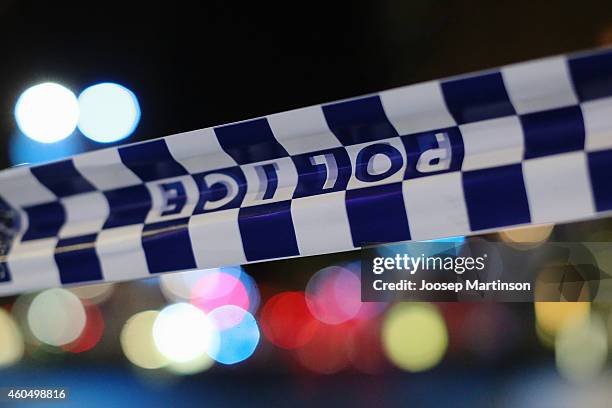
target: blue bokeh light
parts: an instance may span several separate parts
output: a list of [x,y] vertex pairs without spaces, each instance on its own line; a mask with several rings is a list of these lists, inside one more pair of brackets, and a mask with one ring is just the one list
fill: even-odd
[[141,113],[137,97],[128,89],[121,85],[113,83],[100,83],[87,88],[78,96],[78,101],[80,113],[78,127],[81,133],[90,139],[100,143],[112,143],[124,139],[132,134],[140,121]]
[[255,319],[252,314],[237,306],[233,305],[226,305],[215,309],[208,315],[215,323],[219,329],[219,347],[210,352],[210,357],[220,363],[228,365],[235,364],[245,360],[253,354],[259,342],[260,336],[260,332]]
[[81,152],[87,149],[87,145],[83,143],[83,139],[74,134],[67,138],[54,143],[42,144],[37,141],[30,138],[20,132],[16,132],[9,138],[9,159],[12,165],[31,164],[37,164],[61,159]]

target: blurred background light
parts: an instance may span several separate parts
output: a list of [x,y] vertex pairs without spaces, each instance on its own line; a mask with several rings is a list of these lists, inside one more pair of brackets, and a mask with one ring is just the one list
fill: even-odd
[[211,270],[206,270],[199,270],[184,272],[163,274],[159,276],[159,283],[162,293],[166,299],[172,302],[178,302],[189,301],[191,297],[191,293],[195,285],[202,277],[211,273]]
[[157,369],[163,367],[168,364],[168,360],[158,351],[153,338],[153,325],[160,312],[151,310],[141,312],[134,315],[129,318],[124,325],[120,333],[120,343],[124,354],[131,363],[139,367],[146,369]]
[[261,311],[260,318],[260,323],[262,331],[266,338],[273,344],[284,349],[293,349],[301,347],[308,343],[313,337],[319,327],[320,323],[311,313],[306,303],[306,299],[303,292],[282,292],[272,297],[266,302]]
[[240,279],[243,272],[240,268],[209,269],[199,279],[193,288],[191,294],[191,303],[207,313],[219,307],[227,305],[234,305],[249,311],[250,302],[247,289],[242,280]]
[[52,346],[61,346],[74,341],[81,335],[86,324],[86,314],[85,309],[79,298],[70,291],[56,288],[47,290],[37,295],[32,301],[28,309],[27,318],[28,324],[33,335],[41,341]]
[[352,326],[348,337],[347,348],[347,354],[352,366],[361,372],[369,374],[380,374],[388,365],[387,361],[382,351],[380,319],[373,319],[371,320],[361,320]]
[[219,344],[218,348],[211,348],[208,354],[216,361],[220,363],[229,365],[238,363],[247,359],[253,354],[259,342],[260,336],[260,332],[254,317],[247,311],[235,305],[226,305],[215,309],[207,315],[215,325],[218,330],[219,336]]
[[296,359],[302,366],[308,370],[318,374],[335,374],[348,367],[350,364],[348,353],[349,332],[353,322],[345,323],[334,325],[321,324],[311,341],[310,341],[302,347],[295,350]]
[[203,311],[188,303],[177,303],[164,308],[157,317],[153,326],[153,336],[155,344],[160,353],[172,362],[187,362],[199,358],[205,353],[214,354],[218,347],[218,332],[212,321]]
[[57,142],[43,145],[36,141],[27,137],[22,133],[18,131],[10,136],[9,143],[9,158],[12,165],[33,164],[38,164],[61,159],[78,153],[84,151],[85,147],[83,143],[83,139],[74,134]]
[[501,240],[509,244],[518,244],[516,248],[531,248],[540,244],[547,240],[550,236],[554,228],[554,224],[547,224],[543,225],[506,229],[499,232],[498,234]]
[[412,372],[424,371],[437,365],[444,355],[448,345],[448,335],[446,326],[443,318],[435,306],[425,303],[400,303],[395,305],[390,309],[383,322],[382,333],[383,347],[389,359],[400,368]]
[[584,383],[593,379],[603,370],[608,354],[608,347],[607,330],[603,321],[595,316],[591,316],[591,318],[580,320],[574,320],[565,326],[559,331],[555,343],[555,354],[557,367],[561,375],[571,381],[578,383]]
[[86,314],[86,323],[84,328],[79,337],[72,342],[63,346],[64,350],[74,353],[81,353],[89,350],[95,347],[103,336],[105,325],[102,314],[98,306],[88,301],[84,301]]
[[79,118],[79,106],[75,95],[67,88],[55,83],[48,82],[31,87],[22,93],[16,104],[14,113],[17,124],[22,133],[37,142],[46,143],[52,143],[62,140],[74,132]]
[[24,353],[24,340],[18,326],[9,313],[4,309],[0,307],[0,368],[8,367],[20,361]]
[[137,126],[141,115],[139,104],[137,99],[133,92],[123,86],[113,83],[100,83],[87,88],[78,96],[78,105],[80,112],[78,126],[81,133],[90,139],[100,143],[112,143],[123,139],[131,135]]
[[590,302],[534,302],[536,323],[537,327],[544,333],[541,334],[554,338],[559,330],[567,323],[573,321],[582,321],[588,319],[591,308]]
[[313,315],[322,322],[328,324],[339,324],[354,318],[359,312],[362,305],[361,298],[361,285],[359,276],[349,269],[338,266],[333,266],[322,269],[312,276],[306,287],[306,299],[308,307]]
[[191,375],[203,372],[207,370],[213,366],[215,362],[208,354],[203,354],[193,359],[185,362],[170,362],[165,368],[171,372],[175,374],[182,375]]
[[102,303],[108,299],[113,293],[114,289],[114,283],[103,283],[101,284],[97,284],[81,286],[68,289],[73,293],[82,300],[85,300],[89,302],[94,304],[98,304]]

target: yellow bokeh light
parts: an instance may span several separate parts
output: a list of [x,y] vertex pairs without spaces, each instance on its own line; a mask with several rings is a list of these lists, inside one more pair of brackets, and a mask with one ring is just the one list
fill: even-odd
[[608,350],[607,331],[604,323],[599,318],[594,317],[580,321],[575,320],[564,326],[558,333],[555,343],[555,354],[557,367],[561,375],[573,382],[578,383],[583,383],[593,379],[603,370],[607,357]]
[[536,324],[546,335],[554,337],[563,326],[572,321],[582,321],[588,318],[590,312],[591,306],[590,302],[534,302],[535,310]]
[[503,230],[498,233],[500,239],[509,244],[519,244],[517,248],[526,248],[536,246],[542,243],[548,239],[552,232],[555,224],[546,224],[542,225],[525,227],[507,229]]
[[112,295],[114,291],[114,284],[110,283],[104,283],[100,284],[87,285],[71,288],[69,290],[82,300],[86,300],[92,303],[97,304],[101,303],[108,299]]
[[157,369],[167,365],[168,361],[157,349],[154,343],[153,334],[153,325],[160,312],[154,311],[144,311],[134,315],[127,320],[120,333],[120,342],[124,353],[130,362],[139,367],[147,369]]
[[18,362],[22,358],[24,351],[24,342],[23,337],[17,325],[9,313],[0,307],[0,368],[10,366]]
[[390,309],[383,323],[382,332],[383,347],[389,359],[400,368],[412,372],[424,371],[433,367],[444,357],[448,344],[448,335],[444,319],[436,308],[432,305],[424,303],[399,303]]

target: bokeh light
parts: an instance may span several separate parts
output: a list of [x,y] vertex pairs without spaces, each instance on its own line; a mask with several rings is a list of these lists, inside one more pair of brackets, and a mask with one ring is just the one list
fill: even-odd
[[206,353],[214,354],[218,348],[218,332],[212,321],[203,311],[188,303],[177,303],[164,308],[157,317],[153,326],[153,336],[155,344],[160,353],[172,362],[187,362],[198,358]]
[[86,324],[82,332],[78,338],[72,342],[63,346],[64,350],[74,353],[81,353],[89,350],[95,347],[103,336],[105,325],[103,317],[99,307],[95,304],[85,301],[86,320]]
[[141,113],[138,101],[133,92],[123,86],[113,83],[100,83],[87,88],[78,96],[78,104],[80,112],[78,123],[79,130],[88,138],[100,143],[112,143],[123,139],[131,135],[137,126],[140,119]]
[[555,341],[555,354],[557,367],[559,371],[563,376],[571,381],[578,383],[583,383],[593,379],[602,371],[606,361],[608,352],[608,346],[607,331],[604,322],[595,316],[590,317],[592,318],[571,321],[560,330]]
[[530,226],[526,227],[512,228],[503,230],[498,233],[500,239],[505,242],[519,249],[523,248],[525,249],[532,248],[546,241],[550,236],[554,228],[554,224],[543,224],[545,225]]
[[448,335],[445,323],[439,311],[432,305],[425,303],[400,303],[393,306],[387,314],[383,323],[382,333],[383,347],[389,359],[397,366],[402,369],[413,372],[423,371],[431,368],[438,364],[445,354],[448,344]]
[[217,362],[228,365],[235,364],[245,360],[253,354],[259,342],[260,336],[260,332],[254,317],[247,311],[235,305],[226,305],[215,309],[208,316],[217,328],[219,337],[219,346],[216,348],[209,348],[209,355]]
[[212,269],[208,270],[202,275],[193,288],[191,294],[191,303],[205,312],[209,312],[219,307],[227,305],[234,305],[249,311],[250,302],[248,292],[246,287],[240,278],[242,274],[241,270],[237,268],[230,269]]
[[348,357],[351,363],[358,371],[369,374],[378,374],[382,372],[388,364],[382,350],[380,319],[374,319],[372,320],[360,320],[355,323],[348,334],[347,351]]
[[0,368],[11,366],[19,362],[23,355],[24,351],[24,340],[18,326],[9,313],[4,309],[0,307]]
[[75,95],[68,89],[56,83],[47,82],[32,87],[23,92],[16,103],[14,114],[18,126],[23,134],[41,143],[53,143],[68,137],[76,128],[79,117],[79,107]]
[[162,293],[166,299],[172,302],[176,302],[189,301],[191,297],[191,292],[198,281],[204,276],[211,274],[211,271],[215,271],[209,269],[205,270],[199,270],[184,272],[163,274],[159,276],[159,283]]
[[575,320],[580,321],[587,319],[590,313],[591,305],[589,302],[534,302],[536,322],[537,325],[544,335],[554,337],[561,328],[567,323]]
[[312,314],[320,321],[327,324],[339,324],[347,321],[353,318],[358,314],[362,304],[360,297],[361,289],[361,284],[359,276],[349,269],[338,266],[332,266],[318,271],[309,281],[306,287],[306,298],[307,304]]
[[163,367],[168,364],[168,360],[158,351],[153,338],[153,325],[160,312],[151,310],[141,312],[134,315],[127,320],[122,329],[120,335],[120,341],[123,352],[129,361],[136,366],[146,369],[157,369]]
[[331,325],[321,324],[311,341],[302,347],[295,350],[295,354],[298,362],[305,368],[317,374],[334,374],[350,366],[350,362],[348,354],[348,343],[349,339],[348,335],[353,322],[341,323],[343,324]]
[[175,374],[182,375],[191,375],[203,372],[207,370],[213,366],[215,362],[208,354],[203,354],[193,359],[185,362],[171,362],[164,368]]
[[313,337],[319,327],[320,323],[311,313],[306,303],[306,299],[303,292],[284,292],[271,297],[265,304],[261,310],[260,321],[262,331],[266,338],[273,344],[284,349],[293,349],[301,347],[308,343]]
[[81,335],[86,324],[86,314],[85,309],[79,298],[70,291],[56,288],[47,290],[37,295],[32,301],[28,310],[27,317],[28,324],[32,333],[36,338],[45,343],[52,346],[61,346],[74,341]]
[[101,284],[86,285],[68,289],[73,293],[82,300],[87,301],[94,304],[98,304],[102,303],[108,299],[112,295],[114,291],[114,283],[103,283]]
[[75,134],[68,137],[57,142],[41,146],[40,143],[26,136],[17,130],[9,139],[9,158],[12,165],[34,164],[38,164],[61,159],[77,154],[85,150],[84,139]]

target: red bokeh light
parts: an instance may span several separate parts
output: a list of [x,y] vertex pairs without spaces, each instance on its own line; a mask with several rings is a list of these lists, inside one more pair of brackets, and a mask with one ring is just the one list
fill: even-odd
[[105,326],[104,320],[101,312],[98,306],[92,303],[85,301],[83,301],[86,313],[86,324],[80,336],[72,342],[61,347],[66,351],[73,353],[81,353],[92,349],[100,340],[104,332]]
[[305,296],[303,292],[284,292],[274,296],[267,301],[261,311],[260,318],[260,326],[265,337],[273,344],[281,348],[288,349],[293,349],[301,347],[308,343],[313,337],[321,324],[312,315],[307,306]]
[[354,322],[348,322],[343,324],[333,325],[320,324],[321,325],[310,342],[295,351],[298,362],[307,369],[315,373],[322,374],[333,374],[342,370],[350,365],[348,353],[348,344],[349,334]]
[[381,323],[379,319],[366,320],[356,321],[351,328],[350,334],[348,338],[348,356],[351,363],[357,370],[369,374],[380,374],[388,365],[387,361],[382,349],[381,336]]

